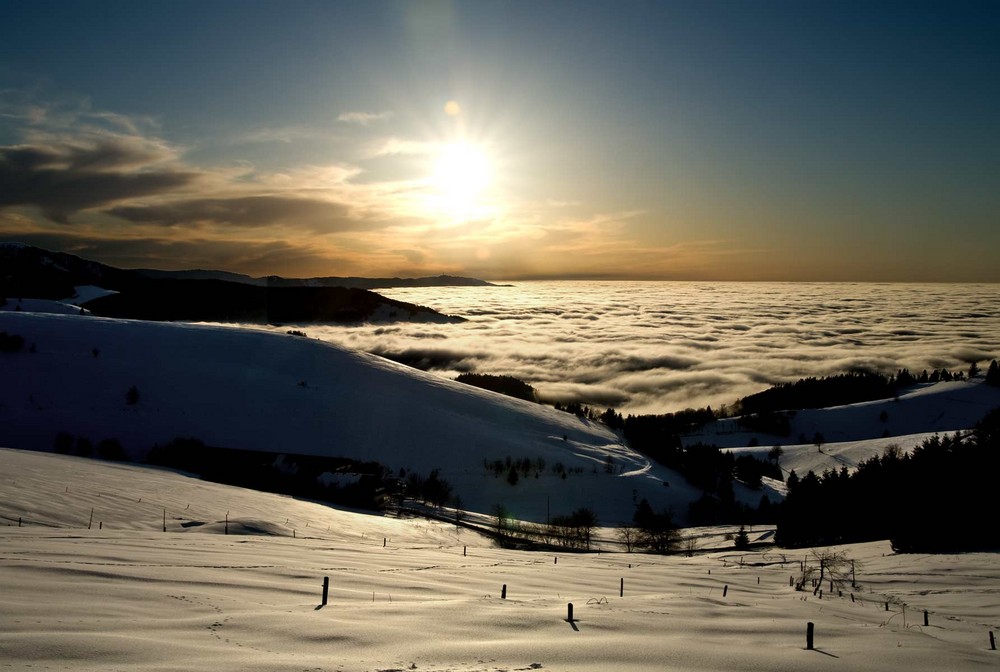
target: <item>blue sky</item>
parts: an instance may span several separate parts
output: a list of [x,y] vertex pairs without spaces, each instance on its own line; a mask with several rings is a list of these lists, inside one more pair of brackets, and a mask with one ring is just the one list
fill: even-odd
[[256,274],[309,275],[461,273],[499,279],[542,277],[637,277],[666,279],[1000,281],[1000,136],[1000,7],[997,3],[563,2],[196,2],[144,3],[6,2],[0,34],[0,234],[125,266],[214,267]]

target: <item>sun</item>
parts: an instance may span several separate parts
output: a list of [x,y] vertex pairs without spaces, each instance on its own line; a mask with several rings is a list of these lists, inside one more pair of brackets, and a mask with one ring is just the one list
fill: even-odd
[[437,208],[454,219],[469,219],[478,216],[486,208],[488,192],[494,178],[493,162],[485,148],[468,142],[455,142],[442,145],[434,158],[430,179],[433,200]]

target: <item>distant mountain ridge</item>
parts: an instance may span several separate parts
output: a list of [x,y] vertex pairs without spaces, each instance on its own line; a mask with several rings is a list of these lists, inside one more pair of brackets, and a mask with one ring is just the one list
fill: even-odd
[[264,284],[243,281],[250,277],[221,271],[145,271],[120,269],[72,255],[16,243],[0,243],[0,297],[60,300],[74,297],[78,286],[91,285],[118,292],[83,303],[83,307],[100,316],[163,321],[202,321],[276,323],[344,323],[368,321],[415,321],[456,322],[464,318],[447,316],[428,308],[387,298],[359,287],[317,283],[306,280],[264,279]]
[[498,286],[485,280],[460,276],[442,275],[413,278],[370,278],[354,276],[343,277],[337,276],[330,276],[307,278],[287,278],[275,275],[256,277],[225,271],[203,270],[167,271],[151,269],[136,269],[137,272],[154,279],[208,279],[221,280],[257,286],[278,287],[340,287],[366,289],[380,289],[402,287],[469,286]]

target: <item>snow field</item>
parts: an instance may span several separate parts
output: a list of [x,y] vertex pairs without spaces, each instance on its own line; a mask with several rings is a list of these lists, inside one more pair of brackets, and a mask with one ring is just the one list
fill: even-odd
[[[854,598],[796,592],[787,582],[810,551],[716,552],[691,557],[617,553],[553,554],[497,549],[474,533],[439,522],[392,519],[339,510],[304,501],[194,480],[168,471],[14,450],[0,450],[0,539],[0,622],[0,669],[149,670],[655,670],[996,669],[998,652],[989,650],[987,630],[1000,631],[1000,565],[993,554],[893,555],[885,541],[843,548],[857,562],[860,587]],[[268,524],[273,535],[224,535],[219,524],[226,511],[245,528]],[[816,651],[805,651],[805,627],[816,623]],[[104,530],[86,529],[91,505],[104,521]],[[323,575],[330,577],[329,604],[319,608]],[[168,508],[168,533],[161,532],[162,507]],[[565,621],[568,602],[574,603],[575,623]],[[929,628],[922,625],[922,609],[931,611]],[[16,528],[16,516],[38,522]],[[203,520],[206,525],[182,527],[189,520]],[[621,578],[625,581],[624,597],[617,596]],[[303,534],[283,536],[290,526]],[[507,600],[498,596],[507,583]]]

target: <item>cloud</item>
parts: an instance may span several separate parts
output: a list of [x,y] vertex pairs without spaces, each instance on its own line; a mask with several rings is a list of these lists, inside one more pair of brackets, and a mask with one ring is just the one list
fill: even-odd
[[206,198],[176,201],[155,205],[133,205],[110,208],[108,213],[131,222],[171,227],[185,226],[192,227],[216,226],[253,228],[279,226],[325,233],[369,229],[380,226],[377,222],[351,217],[349,208],[344,204],[324,200],[282,196],[240,196],[229,198]]
[[397,156],[415,156],[431,154],[440,147],[440,143],[393,137],[378,139],[366,154],[370,158]]
[[[42,146],[0,146],[0,208],[7,206],[37,206],[52,221],[67,223],[72,215],[81,210],[104,206],[139,197],[172,192],[194,184],[200,176],[196,171],[166,166],[158,168],[149,165],[163,161],[163,155],[148,144],[132,143],[112,137],[99,142]],[[144,171],[131,169],[145,166]]]
[[338,117],[338,121],[346,123],[357,124],[364,126],[370,125],[375,122],[385,120],[391,118],[394,114],[390,111],[385,111],[376,113],[355,111],[341,113]]
[[[952,285],[908,287],[905,294],[892,285],[811,285],[722,283],[532,282],[514,286],[446,291],[431,288],[387,291],[387,295],[469,318],[468,322],[433,330],[424,325],[395,325],[391,332],[377,327],[319,328],[314,335],[353,347],[405,359],[451,378],[461,371],[513,375],[531,384],[549,401],[577,401],[600,408],[612,406],[625,413],[660,413],[690,407],[721,406],[776,383],[861,369],[891,373],[900,368],[965,370],[973,358],[982,364],[1000,356],[1000,316],[981,307],[997,303],[997,287]],[[950,314],[943,320],[940,310],[918,310],[932,292]],[[897,331],[916,331],[922,337],[911,341],[898,341]],[[902,309],[889,314],[887,304]]]

